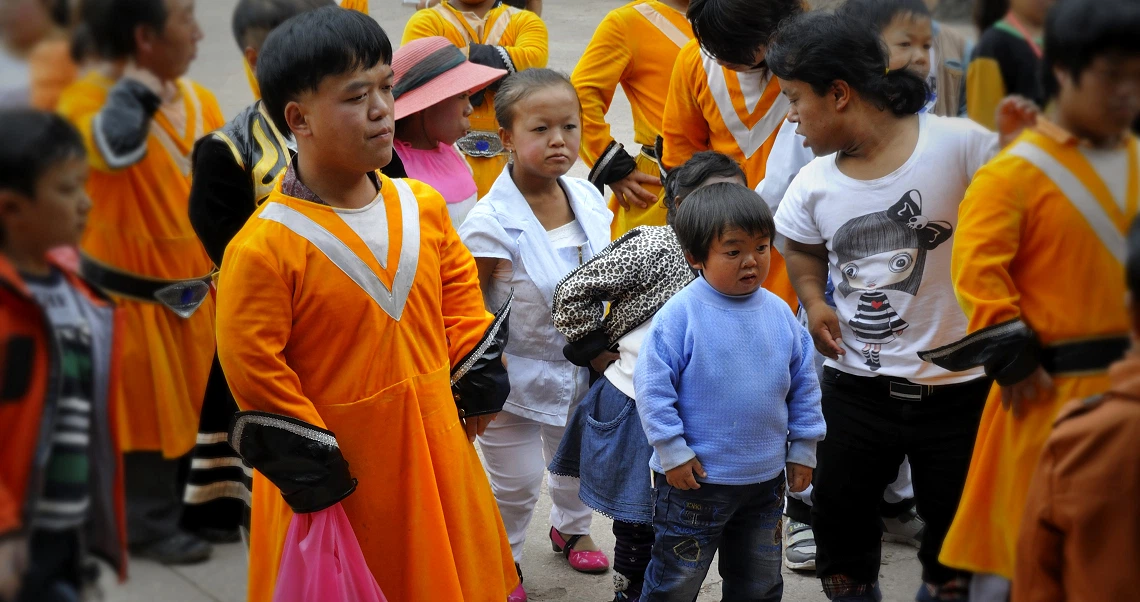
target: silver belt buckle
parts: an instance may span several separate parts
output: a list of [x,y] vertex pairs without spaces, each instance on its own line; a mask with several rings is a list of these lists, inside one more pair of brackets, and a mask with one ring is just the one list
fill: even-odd
[[458,140],[456,143],[457,148],[465,155],[476,157],[493,157],[502,154],[504,151],[503,143],[497,134],[493,132],[477,131],[472,131]]
[[154,296],[156,300],[181,318],[186,319],[193,315],[209,294],[210,286],[204,279],[177,282],[155,291]]
[[899,383],[892,381],[889,384],[889,396],[892,398],[907,401],[921,401],[923,397],[922,393],[923,389],[923,385]]

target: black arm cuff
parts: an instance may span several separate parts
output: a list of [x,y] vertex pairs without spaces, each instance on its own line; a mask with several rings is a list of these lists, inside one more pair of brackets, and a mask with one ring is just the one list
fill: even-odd
[[508,321],[513,295],[513,291],[502,307],[496,312],[494,320],[481,341],[453,370],[451,379],[454,398],[461,418],[496,413],[501,411],[510,392],[510,385],[505,366],[502,362],[502,353],[508,341]]
[[515,73],[516,69],[514,64],[506,50],[500,46],[481,44],[470,44],[468,58],[470,62],[494,68],[508,71],[508,74]]
[[122,169],[140,161],[145,155],[152,117],[161,105],[161,98],[141,82],[124,77],[110,89],[106,102],[95,118],[93,125],[93,134],[96,145],[108,166],[113,169]]
[[980,330],[954,343],[936,349],[919,352],[919,357],[947,370],[959,372],[983,365],[987,375],[1003,386],[1013,385],[1029,376],[1040,364],[1040,345],[1035,333],[1024,322],[1015,319]]
[[604,193],[604,185],[609,185],[630,175],[637,167],[635,159],[625,151],[623,146],[615,141],[611,141],[597,161],[588,176],[588,180],[596,186],[599,191]]
[[229,442],[246,463],[266,476],[281,492],[283,497],[295,513],[310,513],[325,509],[346,498],[355,491],[357,481],[350,475],[347,461],[343,457],[333,433],[296,419],[266,412],[247,411],[237,413],[231,423]]
[[609,344],[608,338],[603,329],[599,329],[590,332],[581,338],[564,346],[563,352],[565,357],[572,363],[578,366],[589,367],[591,361],[608,348]]

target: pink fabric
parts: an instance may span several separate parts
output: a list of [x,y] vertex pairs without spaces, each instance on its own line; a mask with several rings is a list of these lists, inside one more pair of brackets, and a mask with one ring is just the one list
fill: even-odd
[[337,503],[331,507],[311,514],[295,514],[291,520],[284,544],[273,602],[309,602],[317,600],[368,602],[387,602],[377,582],[367,566],[357,540],[341,504]]
[[448,204],[461,203],[477,194],[477,187],[468,164],[456,149],[441,142],[435,150],[422,150],[412,148],[410,144],[399,140],[394,140],[394,148],[403,164],[408,177],[426,183],[441,193]]

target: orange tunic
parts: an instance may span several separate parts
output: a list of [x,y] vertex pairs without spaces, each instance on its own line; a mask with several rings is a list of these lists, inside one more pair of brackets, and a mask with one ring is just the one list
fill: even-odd
[[[280,184],[228,246],[219,283],[218,316],[219,357],[240,408],[288,415],[334,432],[359,488],[342,502],[368,564],[387,598],[393,602],[438,600],[502,602],[518,581],[505,531],[481,463],[460,422],[450,388],[450,369],[476,346],[493,319],[484,308],[474,261],[453,228],[443,198],[424,183],[380,177],[383,207],[389,230],[385,266],[333,208],[283,195]],[[249,571],[249,601],[267,602],[272,599],[283,543],[292,513],[273,484],[255,472]],[[339,253],[384,299],[371,296],[311,241],[313,227],[344,245]],[[411,188],[399,194],[399,182]]]
[[[693,39],[679,52],[672,74],[662,127],[664,143],[662,163],[667,170],[683,165],[696,152],[712,150],[724,153],[740,163],[748,179],[748,187],[755,188],[763,178],[768,157],[787,112],[789,104],[774,76],[751,72],[742,74],[719,66],[715,60],[702,51],[697,41]],[[799,304],[787,273],[783,257],[773,248],[769,275],[763,286],[780,297],[795,311]]]
[[[1106,336],[1123,336],[1129,331],[1125,307],[1124,268],[1055,180],[1019,153],[1025,151],[1042,152],[1077,178],[1092,194],[1120,233],[1125,233],[1136,212],[1140,171],[1135,137],[1128,141],[1130,174],[1118,174],[1129,179],[1123,211],[1072,139],[1058,133],[1056,125],[1045,124],[1028,131],[976,175],[959,209],[958,231],[954,239],[952,274],[958,299],[969,319],[969,333],[1019,318],[1035,331],[1042,345]],[[1035,400],[1021,420],[1001,408],[1000,388],[994,386],[984,411],[964,492],[955,519],[943,545],[940,560],[949,566],[1012,578],[1017,540],[1030,479],[1056,416],[1065,402],[1103,392],[1110,386],[1106,371],[1093,374],[1055,376],[1056,393],[1047,400]]]
[[[442,0],[437,6],[417,11],[409,20],[403,33],[403,45],[414,39],[435,36],[443,36],[462,50],[473,44],[501,46],[508,54],[517,70],[546,67],[548,58],[548,38],[546,26],[540,17],[534,13],[502,4],[489,10],[481,20],[471,12],[460,11],[447,0]],[[493,157],[465,157],[472,168],[480,198],[486,194],[506,164],[508,156],[504,153]],[[498,125],[494,111],[494,92],[487,89],[484,101],[470,116],[471,130],[498,134]]]
[[[636,0],[609,13],[600,24],[571,76],[581,102],[583,128],[580,155],[591,169],[614,139],[605,118],[617,87],[621,85],[630,103],[633,117],[635,143],[652,149],[660,133],[671,74],[680,49],[692,38],[692,30],[684,14],[656,0]],[[614,240],[634,227],[642,225],[666,225],[662,186],[646,186],[658,196],[658,202],[645,209],[633,206],[623,210],[611,194],[609,206],[615,217],[610,231]],[[639,171],[656,178],[660,176],[659,164],[635,148],[626,150],[635,157]]]
[[[177,102],[186,116],[185,128],[176,130],[162,109],[153,118],[144,158],[124,169],[113,171],[106,164],[94,139],[94,121],[115,82],[93,71],[63,92],[58,110],[79,128],[85,142],[92,170],[87,188],[93,204],[81,242],[82,251],[94,260],[139,276],[171,280],[201,277],[210,273],[213,266],[189,223],[190,157],[195,139],[225,123],[216,101],[210,91],[188,80],[180,80]],[[123,316],[122,365],[127,367],[110,399],[117,415],[120,444],[123,451],[161,451],[170,459],[187,453],[195,444],[199,415],[214,350],[214,304],[210,296],[189,319],[182,319],[159,303],[120,297],[116,299]]]

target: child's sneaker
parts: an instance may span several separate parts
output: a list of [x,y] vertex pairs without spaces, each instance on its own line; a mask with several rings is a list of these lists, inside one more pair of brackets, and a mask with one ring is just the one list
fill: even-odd
[[783,532],[784,546],[784,563],[787,568],[800,571],[814,571],[816,567],[816,547],[811,526],[785,516],[785,523]]
[[883,529],[882,541],[904,544],[917,548],[920,546],[925,527],[925,522],[918,514],[914,506],[895,517],[882,517]]

